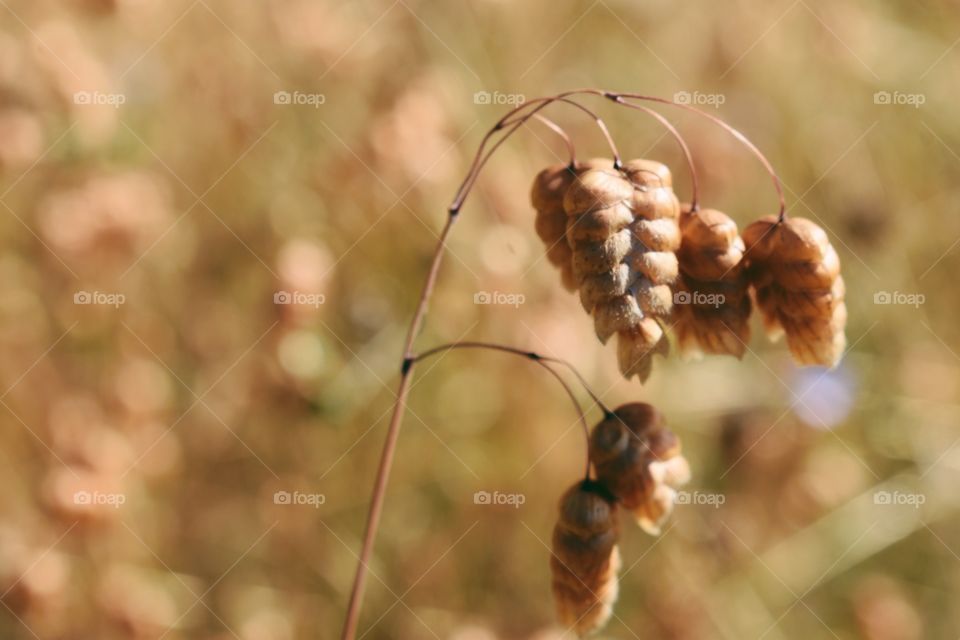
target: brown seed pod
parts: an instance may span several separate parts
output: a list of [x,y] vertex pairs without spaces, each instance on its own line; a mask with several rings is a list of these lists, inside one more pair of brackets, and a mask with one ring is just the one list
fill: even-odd
[[745,249],[744,242],[739,235],[736,223],[728,215],[716,210],[704,209],[693,212],[686,206],[680,218],[682,243],[677,255],[681,269],[675,299],[675,328],[681,355],[688,357],[699,357],[705,354],[727,354],[742,357],[749,339],[749,320],[751,304],[748,292],[749,284],[742,260]]
[[563,197],[572,182],[576,180],[578,175],[591,168],[613,167],[613,160],[601,159],[592,159],[578,163],[573,167],[568,164],[555,164],[541,171],[535,178],[531,191],[531,203],[536,211],[535,226],[536,231],[546,247],[548,260],[561,271],[561,277],[564,287],[570,291],[577,290],[577,282],[573,275],[572,252],[565,239],[567,219],[563,206]]
[[598,338],[605,344],[613,334],[618,334],[618,363],[625,378],[637,376],[643,381],[650,375],[653,355],[667,353],[669,344],[660,323],[671,316],[673,301],[672,286],[678,275],[678,263],[675,251],[680,247],[679,204],[672,190],[669,168],[659,163],[647,160],[631,160],[618,170],[609,165],[586,170],[569,184],[562,200],[567,215],[566,238],[571,254],[571,266],[583,306],[593,317]]
[[651,535],[658,535],[663,522],[673,509],[677,488],[688,481],[690,473],[687,461],[681,454],[680,442],[676,435],[665,426],[663,416],[651,405],[644,403],[632,403],[621,406],[595,426],[591,434],[590,455],[599,482],[609,490],[625,508],[633,512],[639,526]]
[[615,500],[600,484],[588,480],[579,482],[570,488],[561,499],[559,507],[559,519],[553,530],[551,566],[553,592],[559,618],[562,624],[582,637],[602,627],[609,619],[618,594],[617,574],[621,566],[617,542],[619,535],[619,524]]
[[795,360],[802,365],[836,366],[847,344],[844,331],[847,317],[844,282],[840,274],[839,258],[823,229],[810,220],[792,217],[780,223],[771,215],[753,223],[745,229],[743,236],[746,247],[747,272],[768,336],[775,340],[785,333],[788,346]]

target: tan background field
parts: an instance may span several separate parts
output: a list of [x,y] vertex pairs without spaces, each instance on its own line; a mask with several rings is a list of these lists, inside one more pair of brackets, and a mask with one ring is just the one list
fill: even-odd
[[[890,640],[960,636],[960,440],[958,308],[960,143],[955,90],[960,69],[960,7],[954,2],[774,1],[349,2],[318,0],[0,0],[0,625],[0,638],[280,640],[338,637],[353,575],[373,479],[396,385],[402,341],[445,210],[485,130],[516,101],[587,85],[689,100],[740,128],[767,154],[785,183],[789,212],[822,223],[840,254],[848,290],[850,352],[835,372],[796,370],[782,344],[767,344],[758,325],[744,360],[658,361],[648,385],[620,380],[613,346],[601,347],[576,298],[563,290],[533,230],[528,188],[537,170],[564,157],[559,139],[536,122],[518,132],[491,161],[462,212],[418,348],[463,339],[489,340],[570,359],[608,403],[653,401],[682,439],[695,476],[662,536],[655,540],[625,521],[621,598],[603,638],[768,640],[820,638]],[[564,392],[540,368],[502,354],[456,351],[417,369],[358,629],[365,639],[559,639],[550,596],[547,546],[559,496],[581,473],[585,445]],[[759,164],[725,132],[681,110],[662,108],[689,140],[701,175],[704,204],[725,210],[742,225],[777,210],[775,192]],[[652,119],[591,97],[627,157],[655,158],[672,166],[678,195],[689,198],[689,175],[675,144]],[[574,136],[582,157],[604,153],[603,140],[587,117],[559,104],[547,112]],[[519,304],[474,304],[483,292],[506,295]],[[509,496],[514,504],[476,504],[482,491]]]

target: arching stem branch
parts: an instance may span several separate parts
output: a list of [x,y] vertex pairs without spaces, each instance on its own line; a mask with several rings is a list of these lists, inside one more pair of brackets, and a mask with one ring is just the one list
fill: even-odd
[[691,178],[691,211],[695,212],[699,210],[699,185],[697,173],[691,151],[685,140],[673,124],[658,112],[645,106],[621,101],[620,104],[643,111],[658,120],[667,130],[678,143],[686,160]]
[[779,199],[779,208],[778,219],[781,223],[786,218],[786,209],[785,198],[780,179],[767,158],[744,134],[718,117],[705,111],[689,105],[658,97],[629,93],[605,92],[606,97],[619,104],[626,106],[637,106],[626,102],[625,98],[655,102],[672,105],[685,109],[708,119],[727,131],[752,152],[758,159],[771,177]]
[[586,456],[585,479],[589,479],[590,462],[589,453],[590,432],[583,409],[569,385],[556,371],[550,364],[554,363],[569,368],[577,377],[581,384],[594,401],[604,410],[605,414],[610,413],[588,386],[574,366],[566,361],[541,355],[537,353],[494,343],[475,341],[462,341],[453,343],[444,344],[425,351],[411,358],[412,362],[419,362],[434,355],[452,350],[463,349],[479,349],[497,351],[514,355],[530,360],[547,370],[559,382],[574,405],[583,430],[586,443]]

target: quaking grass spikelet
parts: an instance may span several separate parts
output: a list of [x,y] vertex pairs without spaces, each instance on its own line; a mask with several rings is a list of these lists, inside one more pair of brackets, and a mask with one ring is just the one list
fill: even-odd
[[841,275],[839,258],[823,229],[810,220],[794,217],[781,221],[768,215],[747,227],[744,232],[748,273],[768,337],[775,340],[784,334],[791,353],[799,364],[831,367],[837,364],[846,346],[845,329],[847,310],[844,302],[845,286]]
[[724,213],[713,209],[702,209],[695,212],[686,207],[680,218],[682,241],[678,254],[680,274],[675,301],[675,330],[681,355],[694,358],[707,354],[742,356],[750,337],[749,321],[751,310],[747,278],[742,262],[745,246],[734,221]]
[[623,507],[632,512],[639,526],[647,532],[657,536],[663,522],[671,513],[676,497],[676,489],[687,482],[690,476],[689,464],[681,454],[680,442],[676,435],[665,426],[662,414],[651,405],[644,403],[630,403],[620,407],[594,427],[591,436],[590,454],[598,480],[613,494]]
[[587,170],[567,190],[563,203],[568,217],[566,237],[572,251],[573,269],[583,306],[593,317],[596,334],[603,344],[616,333],[618,337],[618,363],[622,374],[628,378],[636,376],[643,381],[650,375],[654,354],[667,354],[669,345],[661,323],[670,317],[672,306],[673,286],[678,274],[676,251],[681,243],[678,224],[679,204],[673,192],[669,170],[662,164],[646,160],[630,160],[619,170],[604,168]]
[[560,500],[559,519],[553,530],[551,562],[552,588],[559,619],[564,626],[583,637],[599,629],[609,620],[618,594],[618,575],[621,565],[618,547],[619,527],[617,507],[614,499],[601,484],[587,480],[573,485]]

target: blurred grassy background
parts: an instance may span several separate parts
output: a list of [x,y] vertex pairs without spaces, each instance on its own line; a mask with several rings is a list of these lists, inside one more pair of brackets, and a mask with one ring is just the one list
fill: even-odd
[[[744,360],[660,361],[646,387],[618,379],[614,351],[595,342],[589,320],[543,258],[526,192],[537,170],[563,157],[563,146],[538,124],[520,131],[489,164],[455,231],[420,347],[466,338],[498,341],[571,359],[610,405],[640,399],[658,404],[682,439],[695,472],[689,495],[724,503],[680,505],[659,540],[624,522],[621,599],[604,638],[945,638],[958,636],[960,572],[957,293],[960,149],[953,90],[960,67],[958,4],[794,0],[775,2],[473,1],[469,3],[176,0],[0,0],[0,421],[0,506],[0,636],[7,638],[332,638],[339,632],[395,384],[402,337],[449,201],[482,134],[509,106],[477,103],[474,94],[538,96],[584,85],[661,95],[722,96],[715,112],[748,134],[770,157],[788,188],[789,211],[821,221],[841,255],[848,288],[850,353],[836,373],[801,372],[757,333]],[[540,369],[500,354],[458,351],[419,368],[396,460],[360,626],[364,638],[556,638],[546,561],[557,498],[579,475],[585,446],[566,397]],[[742,225],[776,209],[775,193],[754,159],[720,130],[679,110],[664,109],[690,140],[703,180],[704,204],[727,211]],[[657,158],[673,166],[678,195],[688,197],[690,181],[674,144],[651,119],[595,100],[625,155]],[[548,112],[573,134],[583,157],[604,150],[589,120],[558,105]],[[477,490],[524,494],[520,508],[474,504]],[[473,304],[480,291],[523,294],[520,307]],[[923,295],[923,304],[874,304],[880,292]],[[277,292],[297,293],[297,304],[274,304]],[[277,504],[277,491],[312,504]]]

